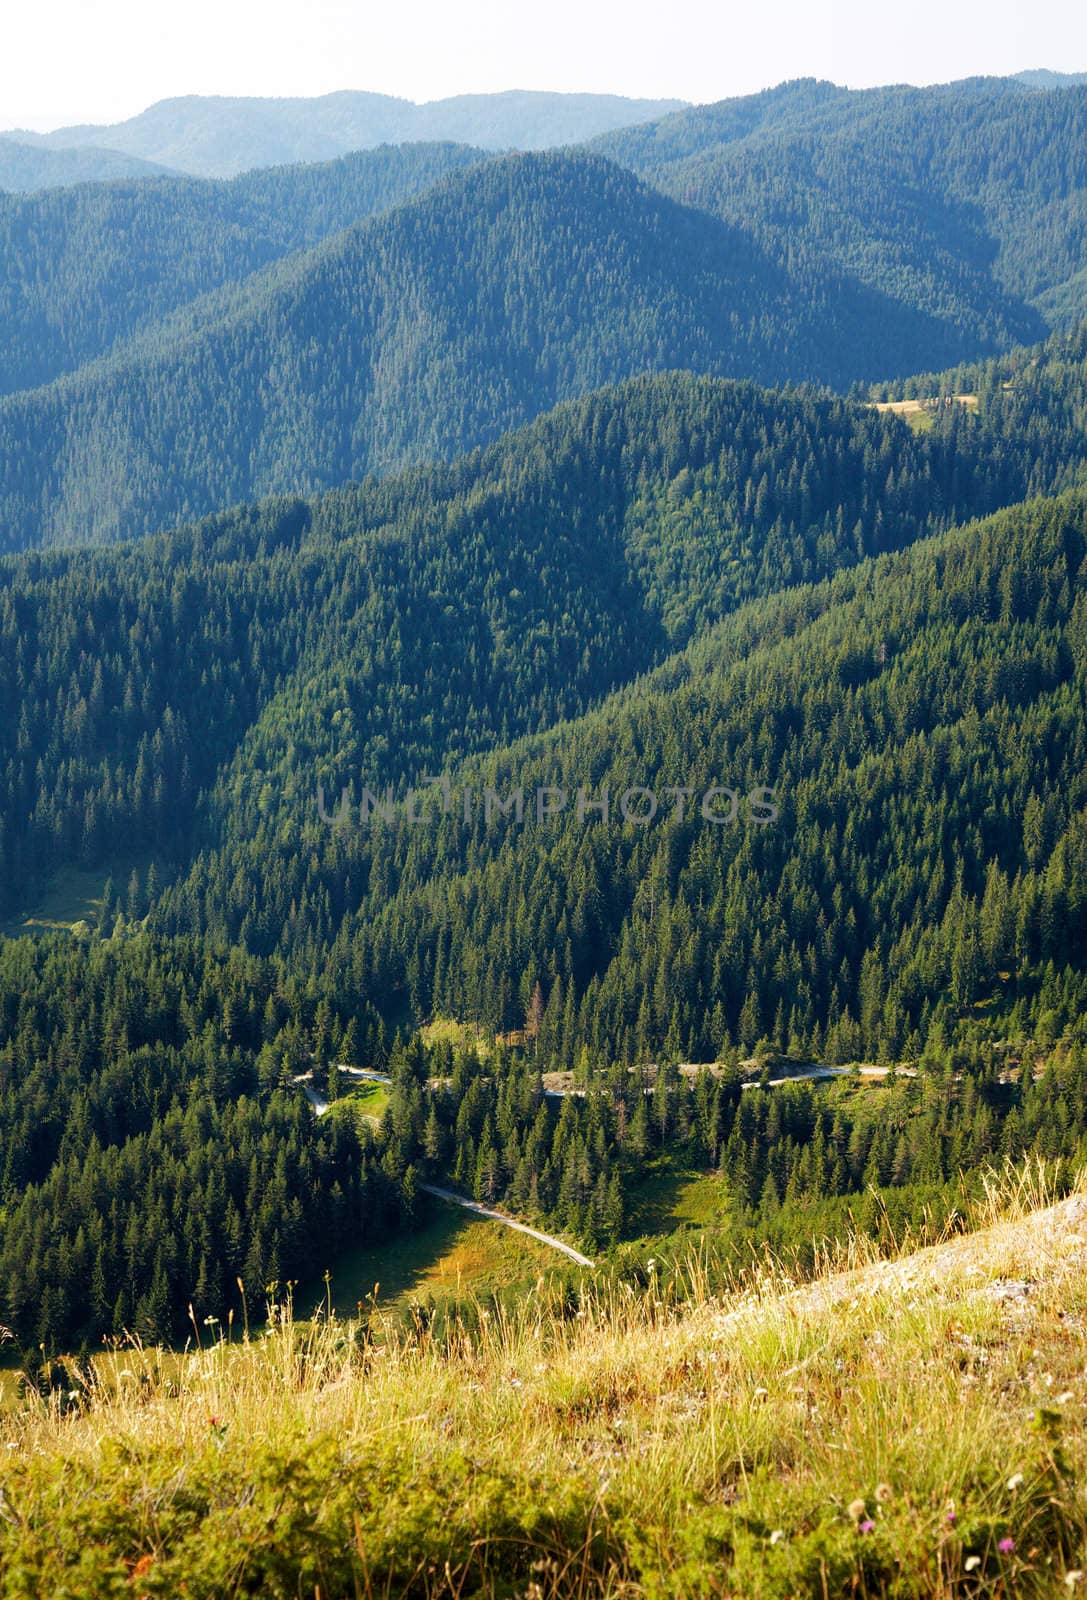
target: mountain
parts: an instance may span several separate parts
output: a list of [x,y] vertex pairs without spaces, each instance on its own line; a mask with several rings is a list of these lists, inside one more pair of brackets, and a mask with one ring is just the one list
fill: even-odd
[[[385,994],[400,993],[411,1015],[478,1018],[486,1030],[523,1026],[535,983],[552,1009],[538,1036],[544,1058],[574,1066],[584,1048],[590,1059],[711,1061],[732,1043],[748,1056],[761,1040],[789,1055],[831,1061],[915,1059],[939,1016],[992,1004],[1027,1030],[1073,1026],[1086,992],[1087,788],[1077,775],[1087,754],[1083,691],[1087,502],[1082,494],[1017,509],[839,576],[823,588],[756,604],[691,645],[685,657],[581,719],[474,761],[447,760],[452,818],[412,827],[398,809],[390,826],[362,822],[358,801],[327,857],[330,870],[291,882],[294,904],[320,905],[319,885],[332,891],[328,935],[367,959]],[[281,845],[278,872],[238,873],[244,848],[198,870],[176,903],[184,922],[216,882],[264,891],[244,901],[250,929],[272,926],[289,865]],[[523,825],[485,818],[481,795],[488,785],[505,800],[519,788],[530,798]],[[576,790],[618,809],[625,793],[644,824],[577,816]],[[336,763],[356,797],[371,763]],[[557,788],[559,817],[539,819],[534,798]],[[954,874],[943,863],[950,839],[957,841]],[[335,887],[358,885],[345,904]],[[464,792],[476,796],[463,823]]]
[[494,150],[535,149],[581,142],[602,132],[664,115],[683,104],[676,100],[641,100],[609,95],[559,94],[518,91],[487,95],[466,95],[421,104],[378,94],[347,91],[310,99],[275,99],[190,96],[163,101],[121,124],[63,128],[42,136],[17,135],[56,151],[93,145],[199,176],[227,178],[252,168],[325,160],[385,143],[451,141]]
[[[281,727],[291,728],[291,748],[328,768],[330,730],[340,729],[345,749],[380,762],[373,781],[405,781],[453,748],[465,755],[585,712],[595,700],[648,670],[742,600],[835,571],[840,566],[1023,491],[1010,444],[997,466],[938,430],[921,437],[873,408],[777,396],[742,385],[674,376],[642,380],[565,407],[465,461],[335,492],[310,505],[292,500],[216,516],[198,529],[116,550],[42,553],[3,564],[3,792],[9,796],[2,891],[11,910],[30,878],[65,862],[100,862],[129,838],[182,853],[195,825],[194,799],[236,760],[282,780],[282,794],[295,793],[302,774],[282,771]],[[70,634],[65,618],[87,615],[90,632]],[[261,889],[252,907],[264,923]],[[286,891],[294,872],[274,879]]]
[[[0,792],[6,795],[1,884],[9,914],[51,870],[112,861],[129,847],[184,866],[195,838],[222,852],[244,894],[225,903],[203,890],[185,917],[267,951],[293,939],[291,904],[326,905],[344,855],[317,831],[311,848],[290,848],[271,874],[267,841],[250,853],[268,818],[311,828],[314,784],[401,783],[578,716],[688,647],[739,606],[809,583],[1000,506],[1083,483],[1087,460],[1080,423],[1087,387],[1083,342],[1057,341],[1023,360],[1008,390],[1010,364],[980,375],[978,413],[943,409],[921,434],[873,406],[766,393],[747,385],[672,375],[643,379],[568,405],[466,460],[334,492],[313,503],[284,501],[215,516],[199,528],[118,550],[43,553],[3,564]],[[321,912],[322,938],[336,929]]]
[[[49,386],[0,401],[0,521],[7,547],[123,539],[265,493],[308,492],[423,458],[446,457],[490,439],[564,399],[638,372],[682,368],[772,382],[809,380],[841,386],[893,370],[944,366],[978,349],[978,332],[909,309],[822,268],[808,274],[767,252],[743,229],[672,201],[608,162],[574,152],[509,157],[451,176],[423,196],[188,306],[103,360]],[[995,331],[983,347],[1001,348]]]
[[930,89],[894,88],[851,92],[808,80],[757,96],[684,111],[661,121],[594,141],[594,149],[642,174],[673,196],[745,226],[771,252],[847,274],[890,299],[972,327],[978,340],[1001,336],[1014,325],[1024,338],[1031,317],[1066,326],[1087,314],[1081,275],[1087,190],[1087,88],[1073,87],[1042,93],[1010,80],[976,79]]
[[[1087,1571],[1081,1409],[1087,1202],[1087,597],[1087,90],[981,78],[932,90],[847,91],[810,80],[612,132],[600,148],[510,152],[419,140],[225,179],[163,173],[0,201],[0,750],[0,1563],[4,1595],[362,1596],[895,1597],[1071,1594]],[[453,108],[480,139],[555,126],[556,103],[512,97]],[[427,109],[339,97],[342,115],[416,119]],[[253,147],[287,136],[277,108],[251,108]],[[180,106],[173,131],[211,153],[219,135]],[[237,155],[238,107],[217,103]]]
[[[556,414],[429,506],[419,478],[318,506],[313,529],[322,583],[340,606],[352,559],[368,574],[365,606],[335,619],[321,644],[308,600],[309,653],[254,722],[205,805],[203,844],[217,843],[171,900],[166,927],[206,931],[297,964],[305,950],[360,939],[380,993],[418,1018],[452,1013],[500,1030],[519,1026],[525,973],[574,997],[574,1012],[547,1041],[569,1063],[583,1045],[649,1060],[672,1033],[686,1059],[713,1059],[726,1032],[750,1050],[764,1030],[784,1049],[910,1053],[939,1005],[989,992],[1047,1010],[1040,977],[1051,959],[1076,993],[1086,931],[1075,886],[1085,794],[1076,773],[1084,738],[1080,654],[1085,517],[1082,489],[858,564],[919,537],[937,507],[947,523],[1043,482],[1032,439],[1063,407],[1058,381],[1044,410],[1041,383],[985,440],[984,418],[918,439],[869,415],[795,403],[771,420],[755,395],[662,379]],[[680,826],[666,809],[657,828],[585,828],[569,807],[558,823],[484,826],[479,794],[585,786],[592,795],[681,784],[700,795],[715,783],[780,788],[781,828]],[[440,773],[478,798],[466,824],[323,829],[313,814],[317,780],[330,801]],[[982,943],[954,982],[950,962],[965,928]],[[1012,992],[1000,990],[1012,927],[1021,929]],[[580,637],[597,641],[577,676],[560,668]],[[327,545],[359,527],[381,529],[381,544]],[[938,870],[946,839],[957,838],[958,879]],[[879,1005],[866,1000],[866,962],[880,961]],[[816,923],[827,928],[824,967],[805,945]],[[780,447],[743,459],[744,440],[772,437]],[[645,940],[646,884],[655,884],[654,938]],[[1049,482],[1059,484],[1070,463],[1057,445]],[[664,457],[641,455],[656,420]],[[585,546],[597,549],[592,587],[584,587]],[[649,995],[639,1021],[619,996]],[[997,896],[1003,931],[982,936]],[[731,934],[744,903],[752,916],[748,934]],[[556,885],[577,884],[573,905]]]
[[0,192],[25,193],[91,182],[153,176],[166,170],[165,166],[138,158],[116,150],[89,145],[78,148],[55,150],[24,142],[9,135],[0,135]]
[[851,91],[824,80],[798,78],[750,95],[702,105],[684,107],[661,118],[603,134],[594,141],[594,149],[608,158],[639,172],[654,171],[718,146],[741,142],[752,134],[809,128],[812,124],[836,126],[860,96],[882,94],[895,91]]
[[26,197],[0,197],[0,394],[40,385],[110,351],[115,345],[214,288],[240,281],[260,268],[424,191],[447,173],[484,158],[482,153],[463,146],[422,144],[384,147],[323,164],[263,170],[224,182],[183,178],[87,185]]
[[498,158],[491,175],[456,171],[481,159],[470,146],[413,145],[216,183],[192,179],[93,187],[0,202],[0,387],[1,503],[5,547],[128,537],[267,492],[308,492],[425,457],[450,457],[576,394],[640,371],[679,367],[770,382],[813,382],[838,388],[948,366],[1041,339],[1048,324],[1071,325],[1087,307],[1087,269],[1081,267],[1087,181],[1087,89],[1038,91],[1008,80],[975,80],[930,90],[849,91],[809,80],[610,134],[595,147],[641,174],[637,183],[583,152]]

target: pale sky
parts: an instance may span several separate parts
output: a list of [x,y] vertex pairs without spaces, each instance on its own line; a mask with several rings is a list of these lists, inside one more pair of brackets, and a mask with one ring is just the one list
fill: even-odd
[[159,99],[180,94],[315,95],[339,89],[370,89],[421,101],[458,93],[520,88],[668,96],[702,102],[748,93],[792,77],[819,76],[855,87],[900,82],[925,83],[1046,66],[1063,71],[1087,71],[1087,6],[1080,0],[702,0],[552,0],[530,7],[503,0],[205,0],[168,4],[139,0],[6,0],[0,12],[0,129],[22,126],[44,130],[71,122],[121,120]]

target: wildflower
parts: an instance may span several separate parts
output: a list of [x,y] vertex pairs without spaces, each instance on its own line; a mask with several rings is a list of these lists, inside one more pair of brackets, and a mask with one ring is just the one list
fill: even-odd
[[954,1526],[957,1520],[957,1515],[954,1508],[949,1508],[946,1514],[946,1520],[949,1525]]
[[1057,1405],[1063,1405],[1068,1404],[1074,1399],[1074,1395],[1072,1391],[1065,1391],[1057,1397]]
[[1000,1553],[1006,1555],[1012,1553],[1015,1549],[1015,1542],[1014,1538],[1007,1536],[999,1541],[997,1548]]
[[867,1509],[866,1502],[862,1499],[856,1499],[850,1503],[848,1510],[849,1514],[854,1521],[858,1521],[865,1517]]
[[893,1488],[886,1482],[878,1484],[875,1495],[878,1504],[888,1504],[893,1498]]
[[1021,1472],[1013,1475],[1007,1482],[1007,1488],[1013,1492],[1019,1488],[1024,1481],[1024,1476]]
[[971,1572],[977,1569],[981,1563],[981,1556],[973,1555],[966,1559],[965,1568],[966,1572]]
[[783,1529],[778,1528],[773,1531],[770,1536],[770,1544],[775,1545],[785,1540],[785,1534]]
[[768,1389],[764,1387],[760,1386],[753,1391],[753,1397],[757,1400],[765,1400],[768,1396]]
[[1084,1571],[1077,1569],[1066,1572],[1064,1580],[1065,1584],[1069,1589],[1075,1588],[1082,1580],[1084,1576]]
[[862,1534],[867,1534],[874,1531],[876,1524],[872,1519],[866,1518],[858,1524],[858,1531]]

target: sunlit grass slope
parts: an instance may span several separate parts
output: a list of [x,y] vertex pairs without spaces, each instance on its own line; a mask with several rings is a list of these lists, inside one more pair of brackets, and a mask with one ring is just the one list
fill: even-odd
[[813,1283],[794,1285],[770,1262],[728,1297],[701,1296],[695,1280],[683,1306],[656,1282],[576,1303],[534,1296],[513,1319],[481,1316],[477,1332],[370,1337],[364,1325],[276,1325],[265,1336],[162,1363],[151,1353],[123,1350],[105,1361],[90,1385],[5,1415],[0,1446],[0,1594],[79,1596],[608,1596],[1068,1595],[1085,1563],[1087,1203],[1081,1194],[1037,1210],[1038,1193],[1008,1202],[985,1229],[888,1262],[843,1252]]

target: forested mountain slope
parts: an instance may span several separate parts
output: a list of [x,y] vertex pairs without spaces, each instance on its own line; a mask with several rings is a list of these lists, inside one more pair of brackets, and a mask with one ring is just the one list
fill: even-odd
[[450,176],[425,196],[176,313],[102,363],[0,404],[0,524],[7,547],[122,539],[268,492],[308,492],[421,458],[451,456],[570,397],[636,372],[680,367],[771,382],[807,379],[843,385],[855,378],[950,363],[964,346],[938,318],[911,311],[823,269],[797,272],[770,256],[742,230],[669,200],[607,162],[577,154],[512,157]]
[[[302,501],[275,501],[114,549],[34,552],[0,562],[0,795],[3,911],[51,870],[118,865],[96,922],[69,938],[0,941],[1,1314],[23,1343],[92,1340],[124,1328],[181,1339],[190,1301],[220,1318],[246,1292],[327,1264],[341,1246],[416,1225],[420,1179],[454,1183],[603,1249],[619,1239],[649,1151],[722,1169],[735,1240],[788,1240],[789,1216],[833,1229],[853,1204],[911,1221],[956,1204],[958,1175],[993,1153],[1071,1158],[1083,1144],[1083,1052],[1013,1081],[1001,1040],[1082,1041],[1087,883],[1087,491],[1082,486],[958,527],[976,513],[1083,479],[1084,340],[1061,337],[978,375],[978,411],[942,406],[920,433],[873,407],[682,374],[641,378],[566,405],[476,455]],[[867,1094],[742,1093],[734,1062],[760,1046],[822,1061],[920,1060],[923,1070],[876,1105]],[[294,1077],[376,1058],[392,1070],[388,1117],[313,1119]],[[440,1012],[479,1025],[482,1040],[530,1025],[531,1054],[482,1059],[395,1038]],[[552,1103],[537,1076],[544,1066],[576,1069],[593,1093]],[[720,1059],[727,1070],[687,1086],[676,1063]],[[364,785],[391,800],[388,816],[360,816]],[[407,822],[406,788],[426,783],[423,820]],[[536,815],[539,788],[566,791],[554,816]],[[427,774],[449,778],[449,814]],[[509,809],[485,812],[486,787]]]
[[[731,1040],[749,1051],[764,1035],[779,1049],[837,1060],[915,1056],[932,1030],[983,1001],[1015,1015],[1010,1026],[1054,1037],[1083,1011],[1087,827],[1084,563],[1087,513],[1080,493],[1011,510],[796,594],[751,604],[651,677],[585,718],[479,760],[449,759],[453,809],[411,827],[401,805],[385,823],[353,811],[345,828],[319,823],[310,794],[321,774],[338,800],[341,779],[357,801],[377,762],[352,746],[326,710],[327,735],[304,749],[276,706],[213,801],[228,843],[168,896],[164,927],[209,929],[288,955],[295,971],[329,946],[375,1004],[479,1019],[486,1028],[520,1026],[537,982],[548,1005],[540,1051],[570,1066],[585,1045],[593,1059],[713,1058]],[[659,814],[648,824],[576,817],[575,789],[593,798],[647,788],[660,798]],[[698,807],[715,784],[737,790],[737,820],[720,826]],[[524,818],[485,816],[481,792],[489,783],[505,801],[519,787],[528,795]],[[532,800],[547,785],[567,792],[560,817],[538,819]],[[766,826],[748,797],[770,786],[781,814]],[[684,816],[668,787],[692,791]],[[732,803],[719,794],[710,810],[728,816]],[[278,764],[262,767],[260,755],[279,748]],[[465,820],[464,789],[476,795]]]
[[602,132],[664,115],[683,104],[677,100],[639,100],[620,96],[517,91],[461,96],[420,104],[380,94],[346,91],[318,97],[289,99],[189,96],[158,102],[123,124],[63,128],[44,136],[23,135],[54,151],[93,144],[200,176],[229,177],[254,168],[297,162],[323,161],[380,144],[413,141],[456,141],[493,149],[537,149],[580,142]]
[[[221,779],[226,785],[203,820],[208,843],[259,834],[264,817],[311,821],[317,779],[337,793],[342,782],[407,783],[444,760],[461,759],[584,712],[750,599],[815,580],[977,513],[1074,483],[1084,470],[1084,360],[1081,346],[1064,338],[1036,355],[1013,391],[987,379],[977,415],[950,409],[921,435],[872,408],[763,393],[749,386],[681,376],[645,379],[565,407],[474,457],[332,494],[312,504],[289,502],[216,517],[198,529],[119,550],[24,557],[0,567],[3,608],[3,880],[9,913],[36,878],[62,864],[110,862],[128,847],[181,866],[193,844],[197,794]],[[231,931],[264,947],[282,925],[257,897],[242,903],[260,925]],[[289,910],[291,872],[277,878]]]
[[893,88],[850,92],[810,80],[746,99],[687,110],[655,124],[603,137],[594,147],[644,175],[678,198],[749,227],[769,250],[846,271],[873,289],[944,319],[979,340],[1035,336],[1040,316],[1053,326],[1077,320],[1087,307],[1080,279],[1087,223],[1087,88],[1078,85],[1047,92],[1004,80],[978,79],[929,89]]
[[125,839],[176,858],[188,841],[196,796],[232,758],[265,707],[276,699],[308,751],[327,763],[329,733],[341,729],[345,747],[378,762],[375,777],[403,779],[447,753],[451,739],[466,753],[581,712],[745,598],[810,578],[1022,491],[1011,449],[999,463],[957,447],[954,429],[921,438],[871,409],[778,396],[713,379],[651,378],[566,406],[468,460],[334,493],[312,505],[290,502],[219,515],[197,529],[120,549],[22,557],[2,566],[5,891],[13,896],[32,874],[64,860],[106,861]]
[[76,186],[30,197],[0,197],[0,393],[35,387],[109,351],[113,345],[214,288],[239,281],[263,266],[422,192],[447,173],[482,158],[482,153],[465,146],[418,144],[351,155],[330,163],[260,171],[224,183],[184,178]]

